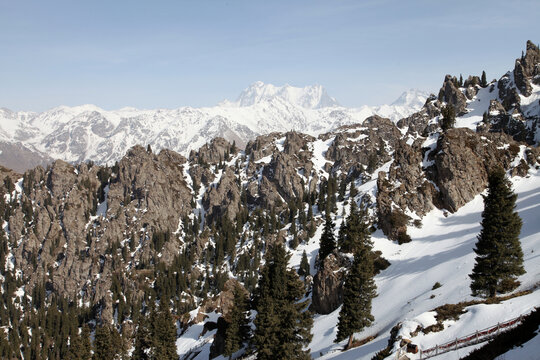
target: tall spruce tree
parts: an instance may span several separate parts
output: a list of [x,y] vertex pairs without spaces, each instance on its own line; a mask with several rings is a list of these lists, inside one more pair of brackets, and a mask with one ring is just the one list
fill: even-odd
[[472,272],[469,276],[472,280],[470,287],[474,296],[487,296],[492,297],[499,293],[504,293],[514,290],[519,284],[517,277],[525,273],[523,265],[523,254],[519,238],[522,221],[515,209],[517,196],[512,190],[510,181],[506,178],[504,170],[499,167],[490,173],[488,180],[488,194],[484,198],[484,210],[482,214],[481,230],[474,250],[476,254],[475,265]]
[[307,256],[306,252],[304,249],[302,256],[301,261],[298,272],[299,275],[304,277],[310,275],[310,265]]
[[303,349],[311,340],[312,336],[310,332],[313,321],[307,307],[307,301],[300,302],[304,295],[304,286],[295,271],[287,268],[288,256],[282,245],[275,245],[268,252],[266,256],[266,263],[261,271],[261,275],[255,297],[255,306],[258,313],[254,321],[256,327],[252,343],[257,351],[257,359],[310,359],[309,351]]
[[347,276],[344,287],[343,302],[338,321],[338,330],[337,337],[335,341],[339,342],[349,337],[349,339],[346,349],[351,348],[354,333],[358,332],[371,325],[374,320],[371,310],[372,299],[376,296],[376,286],[373,278],[374,272],[371,241],[368,235],[361,238],[362,242],[355,247],[354,262]]
[[487,80],[485,71],[483,71],[481,77],[481,86],[485,88],[486,86],[487,88]]
[[369,242],[370,236],[369,226],[366,219],[367,215],[366,211],[363,209],[359,209],[355,201],[351,201],[351,205],[350,212],[345,222],[340,229],[339,238],[339,250],[346,253],[352,253],[356,252],[356,249],[363,245],[365,241]]
[[335,250],[336,246],[334,231],[335,226],[333,222],[329,211],[327,211],[324,225],[323,232],[320,239],[319,258],[319,263],[322,267],[323,260],[331,253]]
[[249,339],[250,335],[249,316],[249,307],[247,295],[244,289],[240,285],[236,285],[233,291],[233,307],[228,315],[227,322],[227,328],[225,332],[225,336],[224,355],[228,356],[232,359],[232,355],[243,347],[245,342]]

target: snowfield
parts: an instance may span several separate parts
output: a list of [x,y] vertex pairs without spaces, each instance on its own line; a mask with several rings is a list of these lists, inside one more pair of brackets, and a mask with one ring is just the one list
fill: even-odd
[[[469,307],[458,321],[446,321],[444,331],[425,334],[421,333],[412,339],[410,333],[420,324],[428,325],[434,322],[431,310],[441,305],[476,299],[470,295],[468,275],[473,268],[475,255],[473,250],[479,230],[483,203],[481,194],[452,215],[436,209],[422,219],[422,228],[409,227],[408,232],[413,240],[409,243],[401,245],[391,242],[378,230],[373,236],[374,249],[382,252],[392,265],[376,277],[379,296],[373,300],[373,313],[375,320],[374,325],[355,336],[359,339],[378,334],[374,340],[363,346],[344,352],[339,351],[346,343],[336,344],[332,343],[338,330],[334,328],[340,309],[329,315],[316,317],[313,330],[314,337],[310,346],[313,358],[346,360],[353,359],[369,359],[387,345],[390,329],[400,321],[404,324],[400,333],[424,349],[440,344],[527,313],[540,304],[540,290],[536,288],[540,283],[540,221],[540,170],[531,170],[526,178],[512,177],[514,190],[518,195],[517,210],[523,221],[523,225],[520,237],[524,254],[524,265],[527,273],[519,278],[522,284],[516,291],[531,289],[533,293],[497,304],[488,305],[482,304]],[[472,346],[438,356],[437,359],[453,360],[464,356],[476,347]],[[436,281],[443,285],[439,289],[431,290]],[[538,336],[528,343],[534,344],[540,340]],[[411,359],[415,359],[414,355],[408,354]]]

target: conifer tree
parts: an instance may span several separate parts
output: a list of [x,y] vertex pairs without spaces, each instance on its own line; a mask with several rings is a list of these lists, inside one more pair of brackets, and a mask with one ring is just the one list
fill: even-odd
[[113,346],[111,330],[107,325],[103,325],[96,328],[95,333],[94,349],[93,360],[105,360],[112,359],[116,353]]
[[510,181],[506,178],[504,170],[499,167],[490,173],[488,180],[488,194],[484,198],[484,210],[482,214],[481,230],[474,250],[476,254],[475,264],[470,275],[472,282],[470,286],[474,296],[480,295],[492,297],[499,293],[504,293],[514,290],[519,284],[516,277],[525,273],[523,265],[523,254],[519,238],[522,221],[515,209],[517,196],[512,190]]
[[365,241],[369,241],[370,234],[366,217],[367,215],[366,211],[362,209],[359,209],[355,201],[351,201],[351,206],[350,213],[345,222],[340,229],[339,238],[339,250],[346,253],[354,253],[358,247],[360,247]]
[[164,300],[162,300],[157,311],[153,314],[151,314],[152,324],[151,322],[152,348],[152,354],[154,359],[167,360],[174,360],[178,359],[175,342],[176,342],[176,327],[168,306]]
[[481,86],[485,88],[487,85],[487,80],[485,71],[483,71],[481,77]]
[[306,252],[304,249],[302,256],[301,262],[299,268],[298,274],[301,276],[305,276],[303,277],[310,275],[310,265],[307,256]]
[[236,285],[233,292],[234,300],[233,307],[228,315],[228,319],[226,319],[228,324],[225,334],[224,356],[225,355],[232,359],[232,355],[243,347],[245,342],[249,339],[250,334],[249,317],[248,310],[249,312],[249,307],[247,295],[240,285]]
[[304,346],[308,345],[312,337],[310,332],[312,324],[311,314],[307,310],[307,301],[300,302],[304,295],[304,285],[293,270],[287,269],[288,257],[282,245],[275,245],[268,252],[266,256],[266,263],[262,270],[255,298],[255,306],[258,313],[254,321],[256,328],[253,339],[253,343],[257,352],[257,359],[309,359],[309,351],[302,350]]
[[374,272],[373,261],[371,254],[371,242],[368,238],[364,238],[361,246],[357,247],[354,257],[354,262],[347,276],[344,287],[343,304],[339,315],[337,339],[334,341],[339,342],[349,337],[349,340],[346,349],[351,348],[354,333],[358,332],[371,325],[374,320],[371,310],[372,299],[376,296],[376,286],[373,277]]
[[336,246],[334,231],[334,224],[332,220],[329,212],[327,211],[325,220],[325,224],[323,230],[320,240],[319,259],[319,264],[322,265],[324,259],[331,253],[335,250]]
[[135,348],[131,358],[134,360],[145,360],[150,359],[148,352],[152,345],[152,341],[150,331],[150,326],[146,315],[140,315],[138,325],[135,336]]

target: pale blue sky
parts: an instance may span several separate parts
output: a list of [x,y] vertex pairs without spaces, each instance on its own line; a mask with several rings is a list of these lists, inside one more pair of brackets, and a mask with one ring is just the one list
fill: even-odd
[[437,92],[446,73],[480,74],[485,69],[490,80],[513,68],[514,59],[520,56],[527,39],[540,43],[540,1],[400,1],[384,0],[372,1],[318,0],[260,1],[256,0],[204,1],[100,1],[49,0],[29,1],[0,0],[0,106],[16,110],[40,111],[60,105],[95,104],[108,110],[129,106],[141,108],[175,108],[181,106],[211,106],[226,98],[234,100],[243,89],[258,80],[277,85],[288,83],[295,86],[321,84],[345,106],[375,105],[392,102],[404,89],[415,88]]

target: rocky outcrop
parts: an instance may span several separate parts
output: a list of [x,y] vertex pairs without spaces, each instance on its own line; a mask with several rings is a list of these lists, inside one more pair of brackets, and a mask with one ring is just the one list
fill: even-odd
[[422,109],[408,117],[399,120],[396,124],[399,129],[406,129],[408,134],[414,136],[420,135],[425,136],[438,130],[439,126],[435,123],[430,123],[430,120],[441,114],[442,104],[433,94],[426,101],[426,103]]
[[531,82],[536,84],[540,84],[540,50],[535,44],[530,41],[527,41],[526,48],[526,54],[519,59],[516,59],[514,71],[513,72],[516,86],[524,96],[529,97],[532,92]]
[[[334,136],[334,139],[325,155],[326,159],[334,162],[330,172],[335,172],[340,171],[344,174],[356,177],[364,170],[370,173],[383,164],[392,158],[386,149],[387,145],[392,148],[401,135],[397,127],[388,119],[377,116],[373,116],[368,118],[360,125],[342,127],[336,131],[325,135],[321,137],[324,141]],[[360,164],[363,169],[359,169]]]
[[233,146],[228,141],[221,137],[217,137],[210,142],[204,145],[197,151],[192,150],[189,155],[189,161],[201,164],[217,164],[226,160],[226,158],[230,155],[232,150],[235,150]]
[[220,217],[227,216],[229,220],[233,221],[235,218],[239,210],[240,196],[240,187],[233,169],[229,167],[225,167],[218,183],[216,186],[211,186],[204,195],[202,203],[207,213],[207,221],[211,222],[220,218]]
[[460,116],[466,113],[466,104],[467,98],[460,90],[457,86],[457,79],[450,75],[446,75],[443,85],[439,93],[439,101],[444,102],[451,105],[455,108],[456,115]]
[[378,225],[390,239],[397,240],[405,233],[408,220],[404,214],[409,211],[422,216],[432,209],[435,204],[438,195],[435,186],[426,178],[422,167],[424,154],[429,149],[422,149],[421,144],[425,140],[421,138],[411,145],[402,140],[395,147],[394,160],[388,173],[379,172],[377,182],[377,203]]
[[511,153],[508,146],[503,145],[515,143],[508,135],[492,133],[482,136],[466,128],[451,129],[440,136],[435,150],[429,154],[434,163],[429,173],[431,179],[440,189],[439,200],[442,207],[453,212],[471,200],[487,186],[488,171],[501,164],[505,168],[509,167],[511,161],[516,154]]
[[337,252],[334,252],[326,257],[323,261],[318,271],[313,279],[312,302],[310,309],[316,313],[321,314],[329,314],[338,308],[343,303],[343,287],[346,275],[346,270],[350,265],[349,259],[345,257]]

